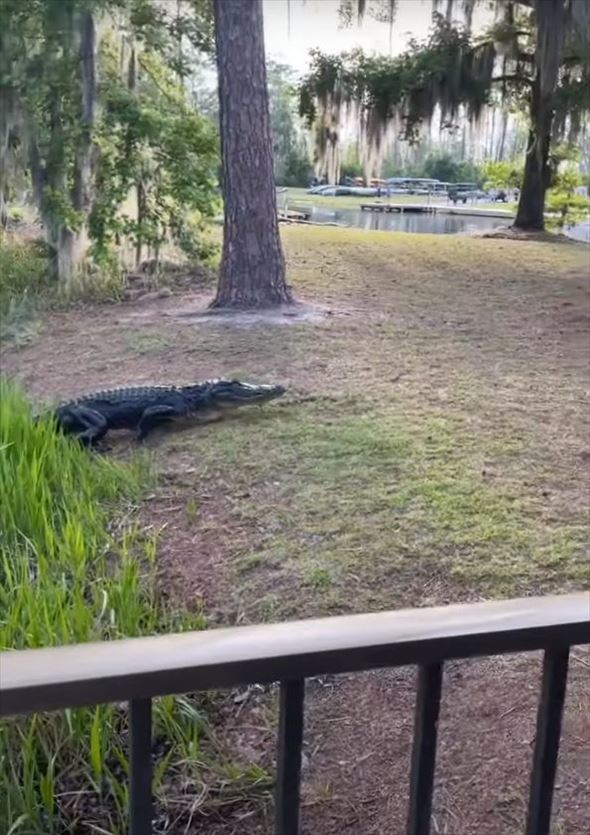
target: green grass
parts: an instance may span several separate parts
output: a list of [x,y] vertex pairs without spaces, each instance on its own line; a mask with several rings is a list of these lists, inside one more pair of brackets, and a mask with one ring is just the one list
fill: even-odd
[[[151,481],[147,459],[138,458],[126,465],[89,453],[56,432],[49,420],[32,423],[28,406],[20,391],[3,380],[0,387],[0,487],[3,498],[0,508],[0,649],[7,650],[105,640],[204,626],[201,614],[175,616],[160,603],[155,585],[155,539],[142,535],[133,516],[138,500]],[[127,788],[127,715],[121,707],[105,706],[4,721],[0,726],[0,832],[16,835],[48,835],[84,831],[126,832]],[[217,759],[215,779],[203,762],[202,740],[207,734],[207,722],[198,699],[169,697],[155,702],[155,737],[165,741],[155,767],[154,785],[157,799],[168,796],[175,779],[201,784],[217,782],[203,795],[216,804],[248,785],[267,786],[265,774]],[[239,774],[228,784],[227,768]]]
[[260,531],[250,549],[242,549],[236,563],[244,612],[252,620],[388,608],[417,604],[423,599],[425,583],[434,583],[458,600],[473,595],[510,596],[530,587],[541,589],[585,581],[587,530],[582,514],[570,521],[539,519],[534,499],[507,483],[490,481],[482,471],[481,458],[488,458],[507,469],[521,460],[510,436],[481,437],[461,416],[427,414],[385,407],[369,396],[362,406],[353,403],[298,405],[282,409],[253,432],[246,422],[218,425],[205,442],[195,439],[206,475],[232,485],[234,517],[246,528]]
[[[218,424],[155,433],[148,443],[162,476],[142,509],[145,466],[113,438],[114,453],[107,460],[86,454],[50,433],[48,454],[32,453],[45,436],[33,434],[22,400],[13,401],[2,418],[9,444],[1,482],[22,484],[8,504],[18,522],[3,523],[12,536],[4,564],[19,576],[0,601],[7,608],[11,642],[79,640],[176,627],[154,589],[153,546],[133,524],[137,504],[140,518],[164,521],[157,546],[158,586],[182,608],[203,595],[219,625],[563,591],[587,584],[588,517],[583,468],[587,453],[587,332],[582,318],[588,257],[581,246],[560,242],[514,242],[442,235],[380,234],[360,230],[295,226],[282,230],[291,282],[301,299],[329,306],[333,314],[317,324],[235,326],[212,322],[205,327],[154,317],[121,327],[118,307],[102,308],[98,331],[96,309],[72,310],[68,333],[45,331],[42,342],[4,353],[9,373],[24,376],[40,397],[64,392],[82,333],[89,351],[76,353],[78,378],[108,384],[148,377],[173,380],[219,375],[285,383],[288,396],[259,410],[245,410]],[[1,739],[0,811],[19,824],[19,835],[74,831],[76,813],[82,820],[77,831],[124,831],[126,716],[119,708],[6,724]],[[267,773],[235,762],[214,742],[211,702],[167,699],[157,705],[157,740],[173,739],[157,766],[157,803],[175,811],[198,793],[205,808],[266,791]],[[66,791],[80,791],[78,813]],[[37,600],[34,586],[47,576],[47,585]],[[82,608],[80,623],[60,622]],[[43,512],[27,510],[30,492]],[[13,606],[28,600],[23,619]],[[35,547],[13,534],[22,528]],[[189,800],[181,789],[190,782]]]

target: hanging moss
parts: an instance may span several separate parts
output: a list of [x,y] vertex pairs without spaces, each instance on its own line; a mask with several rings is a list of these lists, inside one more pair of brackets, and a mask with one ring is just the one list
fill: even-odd
[[358,50],[329,57],[316,50],[312,54],[311,71],[301,86],[300,107],[310,126],[322,126],[317,135],[316,153],[318,165],[327,171],[328,155],[333,154],[341,126],[352,115],[357,122],[362,156],[369,176],[376,172],[387,146],[387,140],[393,131],[409,142],[416,141],[424,124],[430,121],[438,107],[446,123],[452,123],[461,108],[465,108],[470,120],[477,120],[489,99],[496,54],[492,42],[474,47],[466,29],[452,26],[439,14],[429,37],[425,42],[411,41],[407,51],[395,57],[369,56]]
[[[347,120],[356,123],[361,156],[367,177],[377,175],[393,135],[411,143],[418,141],[424,127],[429,125],[435,113],[440,114],[442,128],[454,128],[461,117],[477,125],[487,105],[492,103],[495,91],[501,99],[528,109],[535,73],[539,72],[546,85],[550,83],[561,54],[554,105],[556,110],[556,129],[562,138],[568,130],[573,138],[579,128],[579,114],[590,107],[588,91],[588,51],[580,50],[571,32],[566,42],[565,60],[560,44],[564,35],[564,20],[555,21],[557,49],[551,45],[552,20],[535,21],[529,9],[517,13],[510,2],[502,7],[504,14],[482,38],[473,39],[467,26],[455,26],[450,21],[455,6],[447,0],[446,17],[435,13],[433,28],[424,41],[411,40],[405,52],[395,57],[369,56],[358,50],[330,57],[316,50],[312,54],[311,69],[301,88],[300,107],[310,126],[317,128],[316,163],[322,174],[336,169],[328,163],[337,153],[341,129]],[[540,49],[545,56],[542,73],[536,66]],[[463,4],[463,12],[469,16],[474,4],[469,0]],[[534,31],[540,39],[536,53]]]

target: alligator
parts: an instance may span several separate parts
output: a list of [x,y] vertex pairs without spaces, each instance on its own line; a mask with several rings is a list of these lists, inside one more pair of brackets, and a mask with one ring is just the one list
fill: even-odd
[[282,396],[286,390],[281,385],[257,385],[234,380],[214,379],[191,385],[125,387],[95,392],[61,404],[54,411],[54,418],[60,430],[68,435],[73,435],[85,446],[94,446],[111,430],[125,429],[136,431],[138,441],[142,442],[150,431],[166,421],[191,420],[197,423],[205,423],[220,419],[227,412],[245,405],[262,404]]

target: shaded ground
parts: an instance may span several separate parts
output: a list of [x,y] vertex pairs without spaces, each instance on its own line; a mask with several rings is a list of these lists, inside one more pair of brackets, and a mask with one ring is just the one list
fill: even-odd
[[[38,342],[3,353],[2,371],[20,376],[33,397],[48,400],[114,384],[179,381],[226,375],[287,384],[290,394],[284,401],[204,428],[164,432],[148,443],[161,475],[158,492],[146,501],[143,518],[158,530],[162,590],[177,605],[204,605],[213,623],[238,623],[555,591],[588,585],[588,520],[590,296],[588,290],[588,248],[573,244],[371,233],[335,229],[289,228],[284,233],[292,281],[301,299],[322,309],[319,317],[282,328],[273,323],[192,318],[206,303],[204,291],[50,316]],[[391,833],[403,827],[414,674],[401,670],[309,684],[305,832]],[[521,832],[538,678],[538,662],[520,658],[451,665],[447,674],[434,832],[462,835]],[[580,751],[590,740],[587,708],[588,659],[578,649],[568,706],[568,728],[556,834],[587,834],[582,801],[589,788],[590,765]],[[222,730],[238,758],[272,764],[272,698],[248,701],[232,731],[230,717]],[[216,823],[211,819],[194,823],[193,832],[268,832],[270,825],[246,807]],[[126,437],[114,442],[115,454],[134,454]]]

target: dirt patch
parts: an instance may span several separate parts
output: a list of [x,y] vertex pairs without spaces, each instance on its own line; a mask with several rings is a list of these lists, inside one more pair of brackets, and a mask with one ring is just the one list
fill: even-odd
[[[433,814],[433,831],[453,835],[492,835],[522,832],[524,828],[540,678],[540,658],[519,656],[479,661],[448,663],[444,676]],[[309,761],[304,816],[306,833],[360,832],[383,835],[403,831],[407,812],[409,759],[412,745],[415,672],[401,669],[347,677],[331,686],[317,689],[312,697],[308,731],[309,745],[318,752]],[[573,660],[554,813],[555,830],[582,835],[587,830],[584,798],[590,786],[590,756],[582,741],[588,731],[587,651],[575,650],[582,663]]]
[[315,305],[298,303],[271,309],[257,309],[246,311],[218,310],[187,310],[184,306],[176,310],[167,311],[166,316],[179,319],[192,324],[204,324],[211,323],[240,328],[250,328],[256,326],[281,326],[305,323],[314,324],[324,321],[328,317],[339,314],[331,308]]
[[[407,815],[409,769],[413,737],[416,670],[400,668],[360,674],[311,680],[307,685],[302,790],[302,835],[337,835],[341,832],[357,835],[384,835],[404,831]],[[541,655],[531,654],[480,660],[449,662],[445,668],[439,727],[432,827],[433,833],[452,835],[512,835],[524,831],[534,742],[541,669]],[[588,648],[576,647],[572,654],[553,811],[553,832],[587,835],[587,798],[590,787],[590,751],[588,744],[590,705]],[[269,717],[277,709],[271,695],[245,693],[232,697],[233,707],[224,727],[224,740],[238,760],[244,754],[264,768],[274,769],[275,728]],[[221,815],[195,821],[189,831],[194,835],[270,835],[273,830],[271,806],[244,804]],[[241,712],[241,721],[235,722],[236,711]]]
[[568,244],[579,245],[581,242],[574,241],[563,233],[554,233],[543,230],[539,231],[524,230],[511,226],[502,226],[490,231],[473,233],[473,237],[503,239],[517,241],[530,241],[539,243]]

